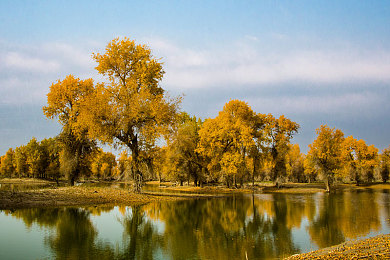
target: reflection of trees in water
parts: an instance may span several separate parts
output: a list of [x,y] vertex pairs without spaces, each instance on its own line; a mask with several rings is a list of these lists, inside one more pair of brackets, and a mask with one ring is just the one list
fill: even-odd
[[126,214],[120,220],[124,228],[124,247],[119,251],[110,244],[97,240],[98,233],[91,221],[90,214],[99,215],[103,212],[110,212],[114,207],[63,208],[43,209],[25,209],[14,211],[3,211],[8,214],[23,220],[27,227],[31,227],[34,222],[42,227],[52,228],[56,232],[49,235],[45,238],[45,242],[55,255],[55,259],[153,259],[153,251],[162,243],[153,224],[146,218],[142,207],[137,206],[127,211],[121,211]]
[[41,227],[55,227],[56,224],[59,217],[60,211],[60,209],[56,208],[50,208],[46,209],[38,208],[33,208],[31,209],[20,209],[15,211],[5,210],[3,211],[6,215],[10,214],[14,217],[23,220],[23,221],[28,228],[32,228],[30,227],[35,223],[39,225]]
[[23,209],[12,212],[8,212],[13,216],[22,219],[28,228],[34,223],[35,223],[42,227],[50,228],[57,231],[52,233],[45,238],[45,242],[56,256],[55,259],[112,259],[114,255],[112,249],[107,245],[96,240],[97,232],[90,219],[90,212],[80,208],[54,208],[50,209],[42,208],[34,208],[32,209]]
[[384,206],[383,211],[384,209],[384,217],[386,220],[389,226],[390,226],[390,191],[388,190],[381,190],[381,201]]
[[119,259],[153,259],[157,248],[161,245],[161,238],[158,233],[156,228],[152,222],[147,219],[142,206],[134,206],[130,210],[126,212],[121,220],[121,222],[124,228],[124,234],[125,245],[122,251],[117,257]]
[[57,231],[55,235],[50,235],[46,242],[55,253],[57,259],[109,259],[113,257],[113,253],[111,248],[108,245],[104,246],[104,244],[96,241],[97,232],[90,220],[90,213],[86,210],[75,208],[65,208],[61,213],[57,222],[56,227]]
[[[387,219],[390,215],[389,194],[364,191],[352,191],[339,194],[297,195],[278,194],[258,195],[251,197],[239,196],[217,199],[186,200],[173,202],[161,202],[131,207],[121,207],[117,210],[123,215],[118,218],[123,227],[123,242],[120,248],[109,243],[105,243],[97,238],[98,233],[91,220],[90,215],[100,215],[104,212],[110,212],[114,207],[63,208],[43,209],[28,209],[3,212],[23,220],[29,228],[34,222],[43,227],[48,227],[57,232],[51,232],[45,239],[45,243],[52,251],[58,259],[72,258],[89,259],[151,259],[161,257],[176,259],[246,259],[276,258],[297,253],[298,249],[294,244],[291,229],[300,227],[303,219],[308,219],[310,223],[308,231],[312,239],[320,248],[342,242],[347,238],[362,236],[373,230],[378,230],[381,226],[377,200],[381,200]],[[159,221],[164,228],[159,229],[155,221]]]
[[334,198],[334,194],[324,194],[319,207],[319,214],[311,223],[309,227],[309,233],[311,238],[320,248],[344,242],[344,237],[340,229],[336,224],[338,220],[339,214],[340,209],[336,208],[339,206],[337,202]]
[[233,196],[228,198],[220,199],[181,201],[173,203],[165,202],[159,204],[160,208],[156,211],[156,206],[152,203],[145,208],[151,218],[157,216],[165,223],[164,238],[164,249],[171,254],[172,259],[189,259],[193,258],[212,259],[252,259],[275,257],[292,254],[297,251],[292,242],[291,231],[286,225],[286,201],[275,201],[275,218],[268,218],[263,214],[259,214],[258,208],[253,199],[244,198],[240,196]]
[[381,227],[379,215],[377,197],[379,194],[371,190],[365,190],[363,191],[357,190],[334,194],[323,194],[322,198],[319,201],[319,213],[309,227],[309,233],[313,241],[320,247],[325,247],[341,243],[345,241],[345,239],[351,239],[366,235],[372,231],[378,231]]

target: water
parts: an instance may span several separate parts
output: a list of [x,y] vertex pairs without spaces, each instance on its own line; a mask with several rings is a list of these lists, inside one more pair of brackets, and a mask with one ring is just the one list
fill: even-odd
[[185,259],[246,259],[273,259],[338,244],[350,239],[363,238],[390,232],[390,193],[386,190],[353,190],[335,194],[274,194],[238,195],[221,198],[184,200],[180,201],[159,202],[133,207],[88,207],[76,208],[68,207],[44,209],[23,209],[12,211],[6,210],[0,211],[0,259]]

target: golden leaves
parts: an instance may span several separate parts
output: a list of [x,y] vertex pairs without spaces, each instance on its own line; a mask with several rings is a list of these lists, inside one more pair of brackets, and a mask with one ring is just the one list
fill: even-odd
[[86,97],[92,93],[93,89],[93,79],[80,80],[79,78],[76,78],[72,75],[68,75],[63,81],[59,80],[51,85],[50,91],[47,95],[47,101],[48,105],[43,107],[43,112],[47,117],[52,119],[57,117],[62,125],[72,124],[77,122],[77,117],[79,114],[81,105],[84,101]]

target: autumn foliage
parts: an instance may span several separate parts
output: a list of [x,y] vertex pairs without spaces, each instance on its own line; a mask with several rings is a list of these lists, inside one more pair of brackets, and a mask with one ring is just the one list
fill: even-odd
[[[282,115],[262,114],[255,111],[243,100],[229,100],[215,118],[201,119],[180,111],[181,97],[170,97],[161,84],[164,74],[162,62],[153,56],[150,48],[127,38],[117,38],[108,43],[103,53],[93,53],[92,57],[97,63],[96,69],[106,80],[102,82],[96,82],[92,79],[80,79],[72,75],[53,83],[47,96],[47,104],[42,110],[49,119],[58,119],[63,129],[56,138],[46,139],[39,142],[33,138],[27,145],[8,150],[0,159],[0,177],[38,177],[58,180],[66,176],[71,185],[80,178],[134,180],[135,190],[139,192],[145,179],[178,181],[182,186],[185,181],[193,181],[195,186],[201,186],[206,183],[223,183],[230,187],[243,187],[247,182],[270,181],[279,187],[288,181],[301,182],[312,182],[324,180],[327,190],[331,191],[334,183],[338,181],[361,183],[379,180],[385,182],[389,179],[390,161],[390,147],[378,155],[378,149],[362,140],[356,140],[353,136],[345,137],[341,130],[322,125],[316,131],[317,137],[309,147],[308,155],[302,154],[298,144],[293,144],[292,139],[299,129],[299,124]],[[107,144],[122,152],[118,160],[113,154],[104,152],[97,144]]]

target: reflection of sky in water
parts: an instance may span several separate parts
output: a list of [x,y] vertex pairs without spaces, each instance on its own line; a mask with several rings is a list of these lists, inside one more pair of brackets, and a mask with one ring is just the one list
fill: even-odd
[[310,224],[309,220],[306,217],[302,219],[300,227],[295,227],[291,230],[294,243],[300,250],[302,253],[307,252],[318,249],[317,245],[312,243],[311,238],[308,232],[308,228]]
[[119,220],[122,216],[117,207],[115,207],[112,211],[108,212],[102,212],[99,216],[91,214],[90,218],[93,224],[96,228],[98,232],[98,240],[101,240],[105,242],[108,242],[114,245],[114,246],[122,244],[123,236],[123,226]]
[[52,253],[46,249],[43,238],[55,232],[55,230],[45,227],[40,227],[38,224],[34,223],[29,228],[24,224],[23,220],[10,217],[0,210],[0,259],[44,259],[52,259],[53,257]]
[[[184,248],[179,250],[189,250],[197,256],[196,248],[217,238],[209,236],[226,236],[237,241],[237,247],[244,246],[246,240],[254,238],[246,230],[253,230],[253,222],[261,225],[256,236],[272,238],[274,235],[277,240],[289,239],[278,235],[287,236],[291,235],[291,243],[303,253],[319,248],[318,241],[324,245],[328,242],[326,233],[330,225],[335,224],[340,225],[328,230],[342,230],[350,233],[364,231],[359,234],[360,238],[370,237],[384,233],[390,233],[390,211],[390,193],[380,191],[370,192],[362,192],[347,192],[331,197],[327,194],[322,193],[312,194],[262,194],[200,200],[177,201],[157,203],[151,208],[158,212],[157,216],[164,216],[164,221],[143,211],[148,209],[147,205],[138,211],[143,217],[142,225],[148,223],[152,224],[152,231],[159,240],[164,239],[164,243],[153,248],[153,256],[157,259],[172,259],[171,252],[172,235],[179,235],[180,239],[206,239],[190,248]],[[16,211],[12,213],[4,214],[10,211],[0,211],[0,259],[17,259],[56,258],[47,243],[49,235],[56,236],[56,225],[50,226],[34,222],[29,228],[19,216],[29,216],[33,213],[26,210]],[[98,208],[95,209],[81,207],[80,212],[91,210],[91,214],[87,215],[97,233],[94,243],[102,243],[109,246],[116,254],[127,247],[129,240],[129,234],[126,235],[124,221],[132,219],[133,211],[131,207]],[[372,204],[376,205],[377,211],[374,216],[375,223],[370,223],[370,213],[362,218],[358,213],[365,210]],[[212,212],[228,213],[232,222],[223,222],[222,218],[227,216],[212,215]],[[175,246],[184,245],[188,246],[197,240],[180,241]],[[329,206],[334,207],[327,210],[331,215],[329,219],[324,218],[329,214],[324,214],[324,209]],[[189,236],[180,236],[182,229],[189,232]],[[43,209],[36,217],[46,216],[46,211]],[[284,230],[283,224],[288,225],[283,233],[278,233],[278,229]],[[217,232],[209,234],[207,228],[211,228]],[[230,236],[226,232],[226,228],[232,228]],[[253,210],[258,214],[256,220],[253,215]],[[319,226],[313,227],[315,220]],[[233,227],[238,228],[236,235]],[[229,210],[236,213],[229,215]],[[187,222],[180,223],[180,218]],[[349,239],[344,232],[345,240]],[[62,220],[61,214],[57,217]],[[228,225],[223,227],[222,222]],[[274,231],[275,224],[278,228]],[[200,214],[195,216],[193,212]],[[216,228],[221,224],[220,229]]]
[[[108,212],[101,212],[100,215],[93,215],[92,213],[90,218],[93,224],[98,232],[98,240],[105,241],[103,242],[108,242],[115,246],[119,246],[123,245],[123,226],[121,222],[125,216],[119,211],[119,207],[114,207],[114,209]],[[145,215],[145,221],[149,221],[153,223],[153,225],[156,229],[159,234],[163,234],[165,229],[165,223],[159,220],[154,220]],[[132,214],[132,210],[131,207],[126,207],[126,214]]]

